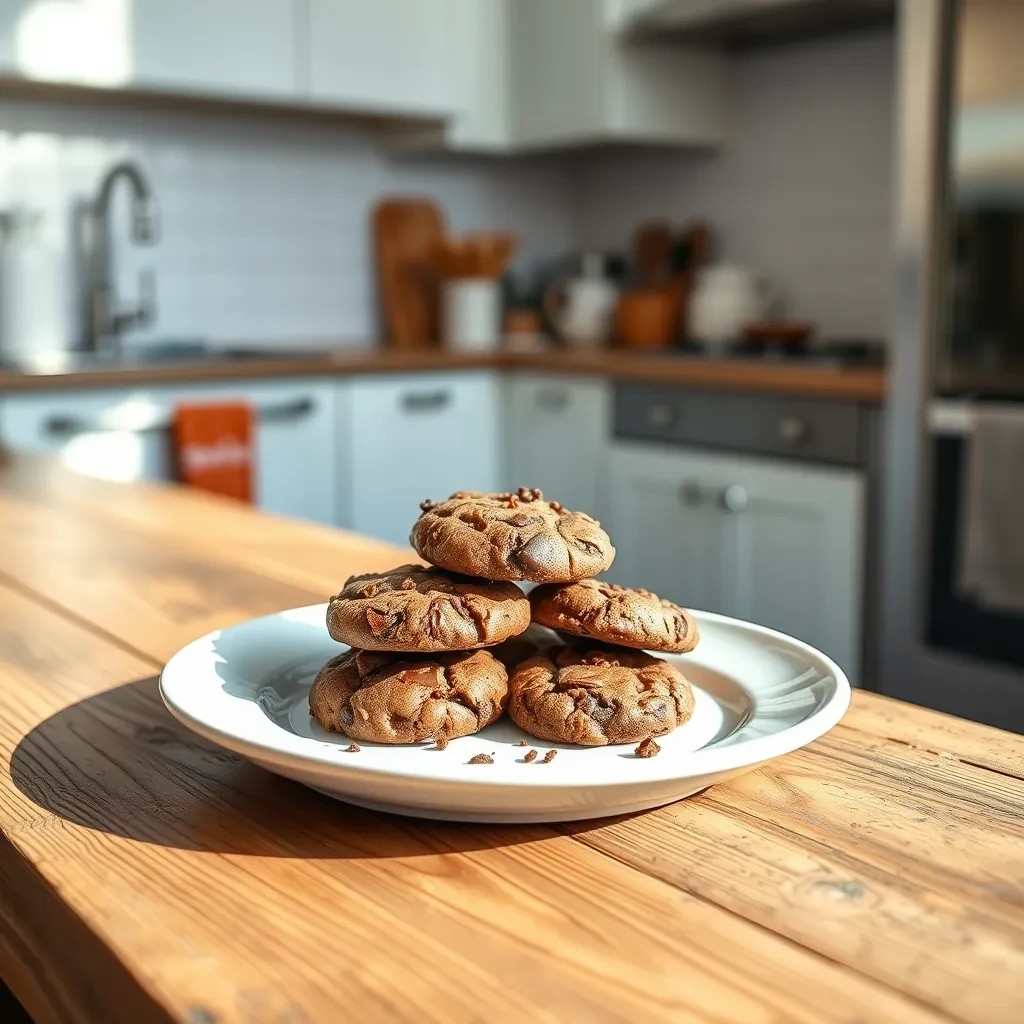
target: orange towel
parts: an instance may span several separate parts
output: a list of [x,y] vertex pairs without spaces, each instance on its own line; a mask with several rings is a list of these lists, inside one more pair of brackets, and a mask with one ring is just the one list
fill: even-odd
[[255,459],[255,435],[253,409],[244,403],[182,405],[175,409],[173,421],[173,434],[175,461],[179,480],[185,484],[252,503],[254,495]]

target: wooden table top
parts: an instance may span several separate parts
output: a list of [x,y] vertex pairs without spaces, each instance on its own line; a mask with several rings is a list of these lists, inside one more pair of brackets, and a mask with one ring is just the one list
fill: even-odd
[[32,375],[0,369],[0,393],[96,387],[134,387],[189,382],[284,378],[300,376],[341,376],[493,369],[603,377],[692,387],[828,399],[841,399],[878,405],[886,396],[886,373],[880,367],[840,367],[809,363],[755,359],[714,359],[674,354],[642,353],[620,350],[560,350],[518,353],[506,351],[476,352],[350,348],[294,357],[214,361],[160,365],[126,365]]
[[255,615],[324,599],[347,574],[393,563],[396,549],[337,531],[267,517],[217,499],[155,485],[124,486],[87,480],[47,462],[20,458],[0,467],[0,760],[0,975],[39,1022],[295,1023],[344,1020],[493,1021],[851,1022],[1020,1021],[1024,987],[1024,739],[858,691],[845,721],[811,746],[681,803],[632,817],[561,826],[484,826],[416,822],[346,807],[243,762],[188,733],[161,707],[155,679],[165,658],[198,634]]

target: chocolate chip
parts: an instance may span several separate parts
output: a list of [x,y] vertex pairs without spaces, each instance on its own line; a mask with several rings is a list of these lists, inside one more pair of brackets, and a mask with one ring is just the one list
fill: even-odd
[[526,525],[530,522],[530,518],[523,514],[521,512],[509,520],[510,524],[516,527],[522,527]]
[[428,498],[423,500],[419,505],[419,507],[423,512],[427,512],[434,508],[436,504],[435,502]]
[[635,756],[639,758],[650,758],[655,756],[660,752],[661,748],[659,744],[655,741],[653,737],[646,737],[636,748],[634,752]]
[[560,514],[564,511],[564,507],[559,502],[555,501],[549,502],[549,507],[555,512]]

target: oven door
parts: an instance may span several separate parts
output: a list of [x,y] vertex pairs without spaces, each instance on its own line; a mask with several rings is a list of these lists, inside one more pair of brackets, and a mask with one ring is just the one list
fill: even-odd
[[[964,496],[971,441],[972,403],[964,400],[932,403],[929,412],[933,465],[931,492],[931,535],[929,547],[927,592],[925,615],[925,640],[928,647],[953,651],[1005,665],[1024,666],[1024,615],[986,606],[964,591],[959,582],[966,514]],[[1016,407],[1024,417],[1024,405]]]

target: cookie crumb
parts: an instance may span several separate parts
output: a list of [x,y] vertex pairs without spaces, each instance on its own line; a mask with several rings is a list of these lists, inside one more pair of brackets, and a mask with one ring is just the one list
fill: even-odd
[[652,736],[649,736],[640,743],[636,748],[634,752],[635,756],[639,758],[648,758],[656,756],[660,752],[661,748]]
[[376,582],[370,582],[363,587],[359,595],[365,598],[376,596],[378,590],[378,586]]
[[529,744],[527,740],[523,739],[521,739],[517,745],[520,747],[525,747],[529,746]]
[[364,722],[369,720],[369,713],[363,708],[357,708],[359,713]]
[[493,756],[483,753],[472,756],[468,763],[473,765],[480,764],[493,764],[494,762]]
[[537,749],[531,749],[526,752],[523,758],[524,761],[528,763],[534,761],[538,755]]
[[416,588],[416,584],[415,581],[408,577],[402,580],[401,586],[401,590],[406,591],[412,590]]
[[361,748],[357,743],[353,742],[346,748],[346,752],[353,753],[360,752]]
[[549,749],[545,754],[542,760],[542,763],[551,763],[557,755],[557,750],[553,749]]
[[435,736],[435,749],[440,751],[446,749],[449,741],[446,735],[442,733],[440,733]]
[[428,512],[435,507],[436,503],[428,498],[420,502],[419,507],[423,512]]
[[529,517],[521,513],[519,513],[509,520],[510,525],[517,527],[522,527],[528,524],[530,521]]

